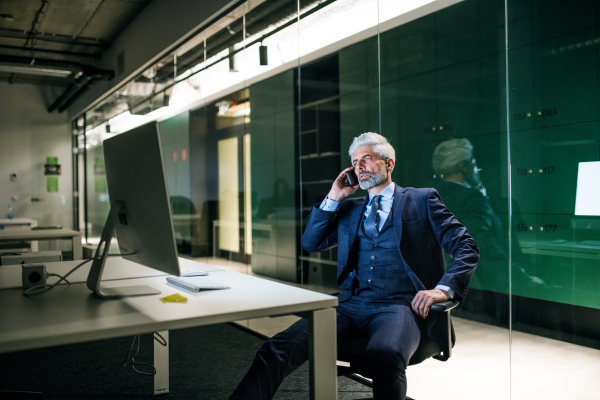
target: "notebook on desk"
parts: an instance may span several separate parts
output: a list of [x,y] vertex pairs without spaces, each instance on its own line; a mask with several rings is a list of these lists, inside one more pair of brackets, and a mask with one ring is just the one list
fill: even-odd
[[215,282],[203,276],[185,277],[169,276],[166,278],[169,283],[182,288],[189,291],[196,292],[203,290],[226,289],[230,287],[217,282]]

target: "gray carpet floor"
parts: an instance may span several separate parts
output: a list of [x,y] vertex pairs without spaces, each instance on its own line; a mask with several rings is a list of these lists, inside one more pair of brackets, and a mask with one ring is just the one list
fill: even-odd
[[[132,344],[133,337],[121,338],[0,355],[0,399],[11,398],[1,391],[27,391],[42,392],[44,399],[153,399],[153,376],[137,374],[130,365],[122,366]],[[157,398],[177,400],[206,399],[214,400],[227,399],[252,363],[255,353],[264,340],[232,324],[217,325],[173,331],[169,332],[170,358],[170,393]],[[286,379],[274,397],[277,400],[300,400],[309,398],[308,367],[306,363]],[[338,381],[338,395],[340,400],[370,399],[373,393],[370,388],[345,377],[340,377]],[[152,363],[152,336],[142,334],[140,351],[134,360],[139,363]],[[151,370],[140,364],[139,369],[143,371]]]

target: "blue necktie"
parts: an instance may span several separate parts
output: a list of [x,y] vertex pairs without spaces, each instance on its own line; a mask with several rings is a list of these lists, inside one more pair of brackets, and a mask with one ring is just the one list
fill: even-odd
[[373,196],[370,212],[368,216],[365,220],[364,225],[365,234],[373,239],[377,237],[379,232],[378,229],[379,220],[379,216],[378,211],[380,207],[380,203],[381,195]]

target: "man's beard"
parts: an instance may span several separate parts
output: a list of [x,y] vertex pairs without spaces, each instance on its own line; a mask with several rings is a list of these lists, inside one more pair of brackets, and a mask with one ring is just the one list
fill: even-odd
[[386,181],[387,177],[387,171],[384,167],[378,171],[374,172],[363,171],[361,174],[364,173],[370,174],[368,178],[359,182],[360,189],[367,190],[373,187],[377,186]]

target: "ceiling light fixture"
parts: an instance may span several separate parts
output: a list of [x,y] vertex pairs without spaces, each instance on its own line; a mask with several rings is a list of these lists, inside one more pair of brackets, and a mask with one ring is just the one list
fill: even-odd
[[36,75],[48,76],[55,77],[67,77],[71,75],[74,71],[63,69],[56,69],[48,67],[35,66],[35,64],[30,66],[25,65],[5,64],[4,65],[0,64],[0,72],[19,73],[23,74]]
[[265,45],[264,45],[261,43],[259,47],[259,58],[260,64],[261,66],[265,66],[268,65],[268,47]]

